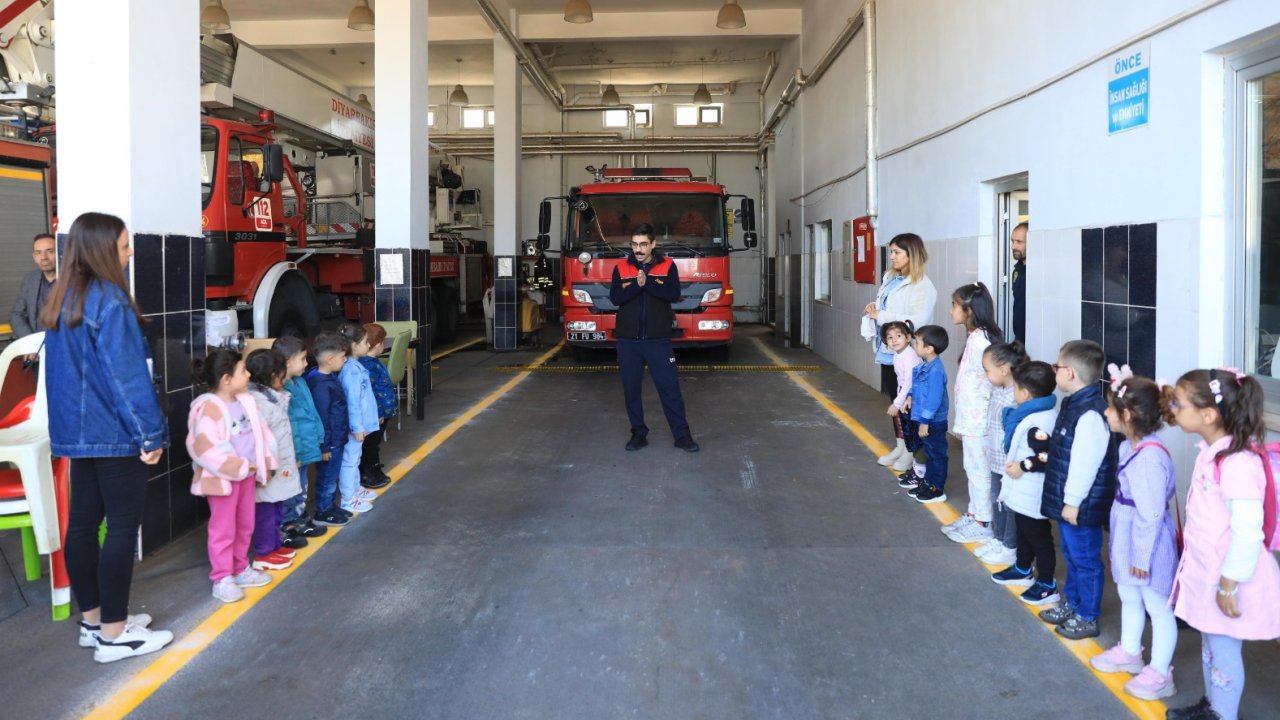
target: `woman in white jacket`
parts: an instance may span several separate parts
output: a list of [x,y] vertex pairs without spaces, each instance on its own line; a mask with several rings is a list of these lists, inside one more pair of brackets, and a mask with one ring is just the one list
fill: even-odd
[[[897,395],[897,381],[893,366],[893,353],[879,341],[881,325],[893,321],[909,321],[913,330],[932,323],[937,296],[936,288],[924,272],[928,256],[922,239],[912,232],[896,235],[889,243],[889,264],[875,301],[866,306],[863,313],[877,324],[877,337],[875,341],[876,361],[881,367],[881,389],[890,399]],[[879,459],[881,464],[888,465],[899,459],[907,450],[900,444],[888,455]]]

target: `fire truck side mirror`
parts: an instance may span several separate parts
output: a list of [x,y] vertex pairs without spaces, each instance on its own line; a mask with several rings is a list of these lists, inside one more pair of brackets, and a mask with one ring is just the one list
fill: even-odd
[[739,214],[743,228],[744,234],[748,233],[752,233],[756,230],[755,219],[755,210],[754,201],[750,198],[742,198]]
[[[264,183],[278,183],[284,180],[284,154],[281,145],[272,143],[263,146],[263,166],[262,179]],[[270,187],[263,191],[268,193]]]
[[549,235],[551,224],[551,204],[549,200],[543,200],[540,204],[539,211],[538,231],[540,243],[542,236]]

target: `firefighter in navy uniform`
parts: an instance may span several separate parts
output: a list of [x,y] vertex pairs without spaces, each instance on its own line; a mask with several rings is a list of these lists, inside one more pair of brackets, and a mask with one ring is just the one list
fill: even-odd
[[671,304],[679,300],[681,293],[679,274],[674,262],[657,252],[654,228],[649,224],[642,223],[633,227],[631,243],[632,254],[626,263],[614,268],[609,299],[619,308],[614,332],[627,412],[631,427],[631,437],[625,447],[630,452],[646,446],[648,429],[644,422],[641,390],[645,365],[649,368],[677,447],[690,452],[698,452],[699,446],[692,438],[686,418],[671,341],[674,316]]

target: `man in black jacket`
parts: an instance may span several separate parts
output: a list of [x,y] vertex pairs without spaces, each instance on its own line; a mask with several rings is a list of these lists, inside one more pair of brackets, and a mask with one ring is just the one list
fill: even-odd
[[675,262],[657,252],[654,228],[648,224],[638,224],[632,231],[632,255],[613,271],[610,298],[618,308],[614,334],[627,411],[631,427],[631,437],[625,447],[630,452],[646,446],[648,429],[644,422],[641,389],[645,365],[649,368],[677,447],[690,452],[698,452],[699,446],[691,437],[679,384],[677,367],[671,343],[674,315],[671,304],[679,300],[681,293],[679,274]]

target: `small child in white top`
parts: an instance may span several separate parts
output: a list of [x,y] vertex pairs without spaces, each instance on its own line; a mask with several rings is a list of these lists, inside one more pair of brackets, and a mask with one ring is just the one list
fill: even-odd
[[919,442],[912,429],[915,424],[910,420],[908,404],[912,382],[912,370],[922,362],[912,345],[913,330],[910,321],[890,321],[881,326],[882,341],[894,354],[893,365],[897,382],[897,393],[886,413],[894,419],[897,442],[895,449],[878,459],[879,464],[892,467],[896,472],[904,472],[912,469],[914,464],[913,452],[918,449]]

